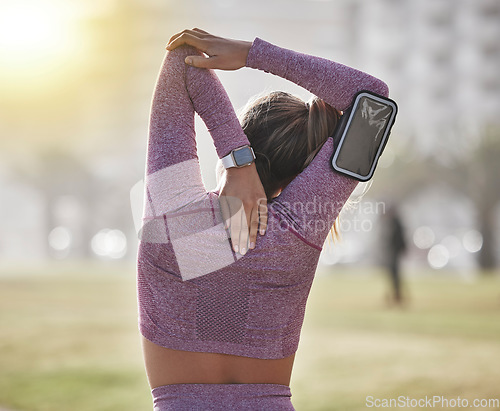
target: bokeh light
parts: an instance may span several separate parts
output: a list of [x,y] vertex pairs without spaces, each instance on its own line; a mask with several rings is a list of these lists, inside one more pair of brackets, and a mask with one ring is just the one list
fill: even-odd
[[327,248],[323,249],[320,259],[321,263],[330,266],[334,265],[340,262],[342,257],[342,252],[340,247],[330,247],[334,249]]
[[427,226],[422,226],[417,228],[414,232],[413,237],[413,241],[416,246],[421,249],[427,249],[431,247],[434,243],[435,239],[435,235],[433,230]]
[[50,247],[54,250],[59,252],[66,251],[70,248],[72,239],[71,233],[68,228],[62,226],[58,226],[51,230],[48,236],[48,240]]
[[94,236],[91,241],[91,247],[93,252],[100,257],[106,257],[114,259],[122,258],[126,254],[127,248],[127,242],[125,234],[121,230],[115,229],[102,229],[96,234]]
[[476,230],[471,230],[467,232],[466,232],[462,240],[463,246],[468,252],[475,253],[482,249],[483,243],[483,238],[480,232]]
[[437,244],[432,247],[429,251],[427,257],[428,262],[431,267],[435,269],[440,269],[445,267],[448,263],[450,258],[450,254],[448,250],[445,246],[441,244]]

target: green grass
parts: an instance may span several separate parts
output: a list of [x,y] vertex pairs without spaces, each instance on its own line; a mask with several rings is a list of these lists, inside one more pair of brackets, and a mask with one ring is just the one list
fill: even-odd
[[[409,302],[405,308],[389,308],[384,301],[386,283],[382,273],[335,268],[333,273],[320,272],[311,293],[304,328],[292,378],[293,401],[297,410],[366,410],[366,397],[391,398],[402,396],[421,398],[437,395],[447,398],[500,398],[500,280],[497,274],[466,282],[445,274],[412,276],[407,282]],[[134,266],[81,264],[77,265],[56,264],[35,269],[1,269],[0,274],[0,406],[17,411],[136,411],[152,409],[150,393],[143,367],[137,324]]]
[[293,375],[294,402],[298,410],[366,410],[366,397],[383,398],[396,398],[400,396],[423,398],[437,395],[449,398],[500,398],[500,282],[498,276],[483,278],[471,283],[440,276],[416,278],[407,281],[408,306],[401,309],[387,307],[384,301],[386,283],[382,273],[370,276],[353,273],[332,274],[328,276],[318,276],[310,298],[300,349]]

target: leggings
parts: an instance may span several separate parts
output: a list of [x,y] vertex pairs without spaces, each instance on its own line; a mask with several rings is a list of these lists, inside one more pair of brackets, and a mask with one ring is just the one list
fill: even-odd
[[293,411],[290,388],[286,385],[270,384],[174,384],[157,387],[152,390],[154,406],[154,411],[210,411],[239,410],[257,411],[261,410],[270,411]]

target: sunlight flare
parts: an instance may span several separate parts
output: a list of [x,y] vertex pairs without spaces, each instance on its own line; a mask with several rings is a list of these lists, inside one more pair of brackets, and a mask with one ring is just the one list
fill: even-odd
[[20,0],[20,1],[0,3],[0,71],[4,80],[8,79],[9,81],[24,80],[40,75],[55,74],[65,62],[70,61],[74,53],[77,37],[74,16],[68,13],[68,9],[53,1]]

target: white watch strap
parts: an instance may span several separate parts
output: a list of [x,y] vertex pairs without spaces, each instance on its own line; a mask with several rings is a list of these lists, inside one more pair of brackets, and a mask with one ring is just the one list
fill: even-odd
[[230,153],[221,159],[222,165],[223,165],[225,169],[235,167],[236,165],[233,159],[232,152]]

